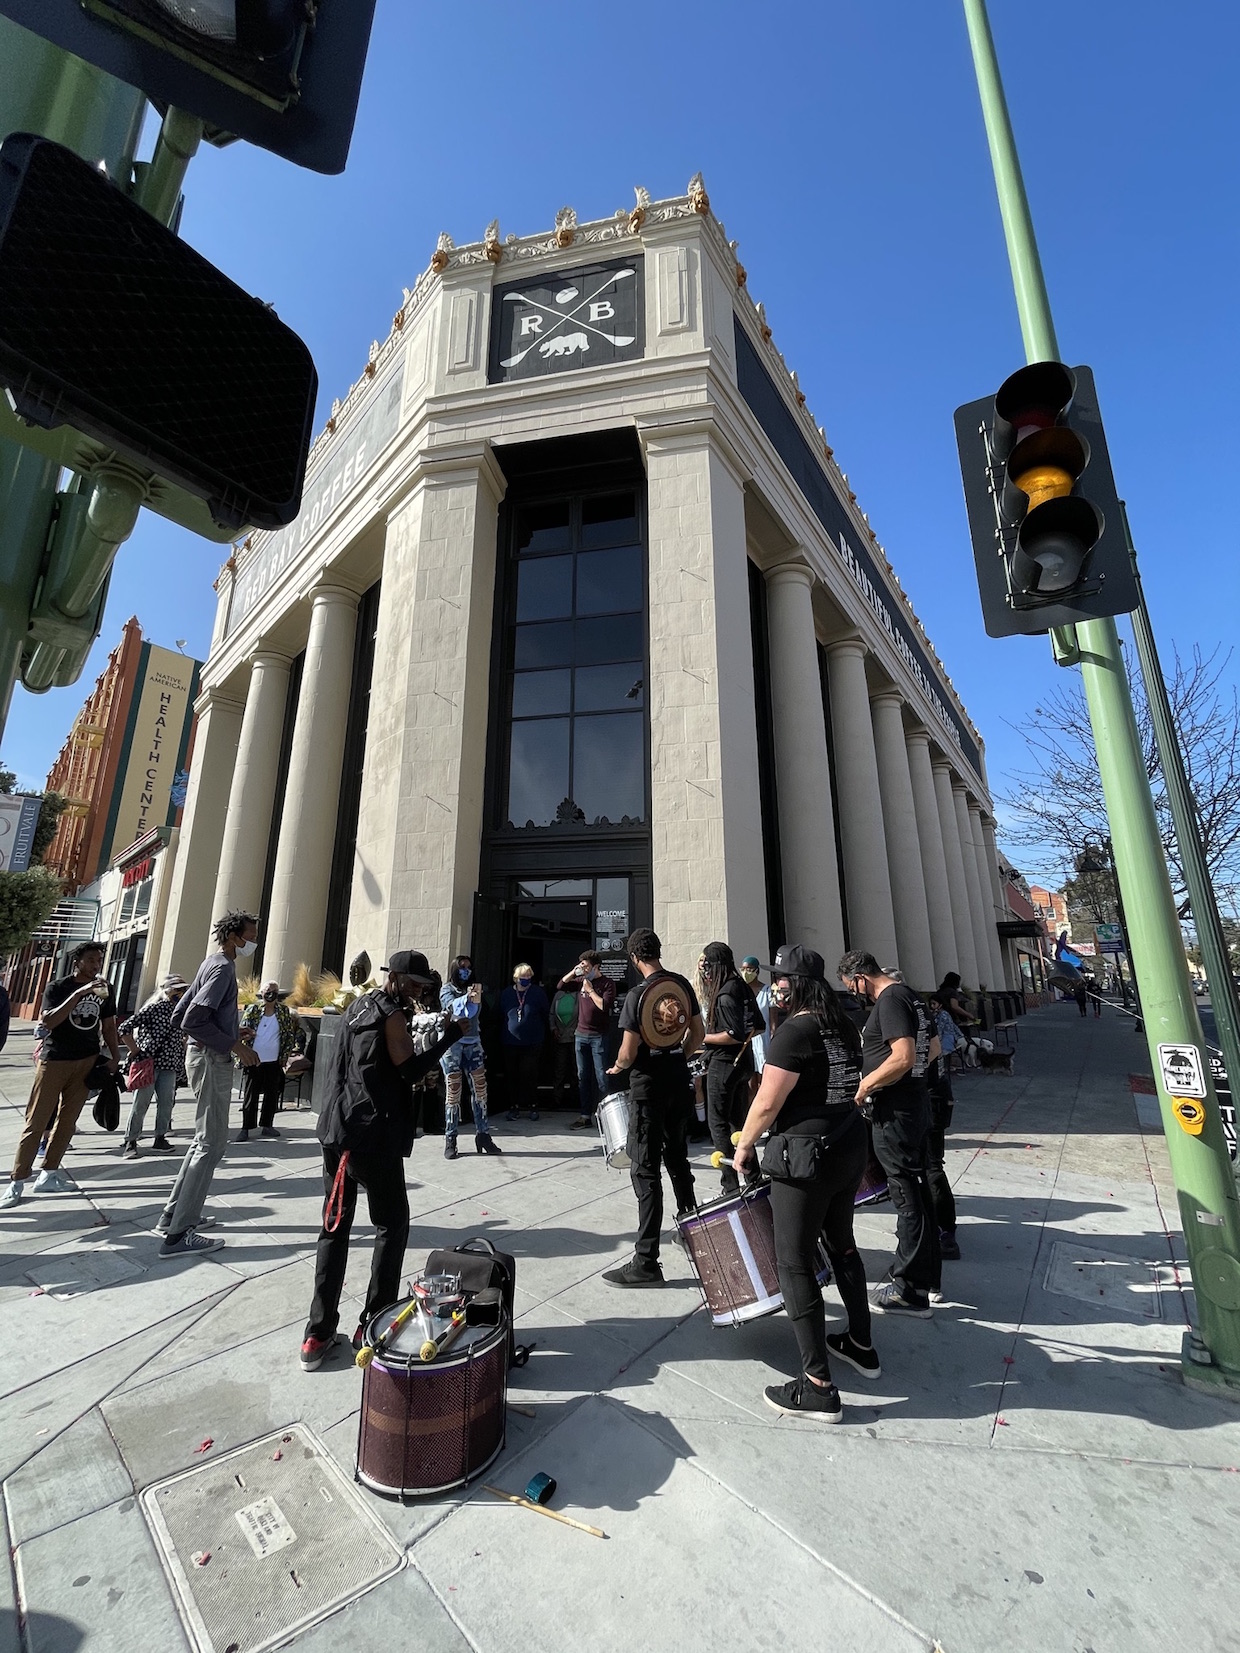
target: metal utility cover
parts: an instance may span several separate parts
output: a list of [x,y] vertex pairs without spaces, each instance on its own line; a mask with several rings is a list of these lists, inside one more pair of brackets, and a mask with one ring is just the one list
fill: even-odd
[[262,1653],[328,1615],[399,1570],[404,1553],[367,1507],[321,1441],[304,1424],[297,1424],[154,1485],[142,1494],[142,1507],[173,1585],[188,1633],[199,1653]]
[[1152,1320],[1163,1319],[1161,1288],[1175,1284],[1170,1267],[1134,1257],[1084,1246],[1072,1240],[1054,1244],[1045,1280],[1045,1289],[1051,1293],[1073,1297],[1101,1309]]

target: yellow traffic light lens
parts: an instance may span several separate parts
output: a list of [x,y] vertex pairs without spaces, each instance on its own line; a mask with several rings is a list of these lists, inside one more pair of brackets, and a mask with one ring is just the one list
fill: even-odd
[[1074,484],[1074,476],[1062,467],[1051,464],[1043,464],[1034,466],[1012,479],[1016,487],[1028,496],[1031,509],[1050,499],[1070,495]]

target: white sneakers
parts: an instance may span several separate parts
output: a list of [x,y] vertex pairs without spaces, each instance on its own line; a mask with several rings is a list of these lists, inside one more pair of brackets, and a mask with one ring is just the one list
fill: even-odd
[[[29,1191],[36,1193],[77,1193],[76,1184],[60,1169],[48,1169],[40,1172]],[[21,1201],[27,1190],[27,1180],[12,1179],[0,1196],[0,1209],[11,1209]]]
[[24,1195],[26,1185],[24,1180],[15,1180],[11,1180],[0,1197],[0,1209],[10,1209],[16,1206]]

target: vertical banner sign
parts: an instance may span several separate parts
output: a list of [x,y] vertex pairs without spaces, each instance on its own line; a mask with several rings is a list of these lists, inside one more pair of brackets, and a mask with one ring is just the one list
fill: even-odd
[[34,834],[41,810],[42,798],[20,795],[2,795],[0,799],[0,872],[21,872],[28,869]]
[[137,707],[112,838],[104,848],[102,865],[109,866],[115,855],[156,827],[169,824],[172,800],[196,660],[173,651],[151,645],[142,678],[135,688]]

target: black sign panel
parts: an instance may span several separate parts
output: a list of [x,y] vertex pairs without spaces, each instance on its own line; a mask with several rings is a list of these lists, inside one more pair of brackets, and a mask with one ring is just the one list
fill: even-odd
[[496,287],[493,297],[489,378],[492,383],[538,377],[574,369],[594,367],[641,357],[644,352],[644,295],[641,258],[592,266]]

